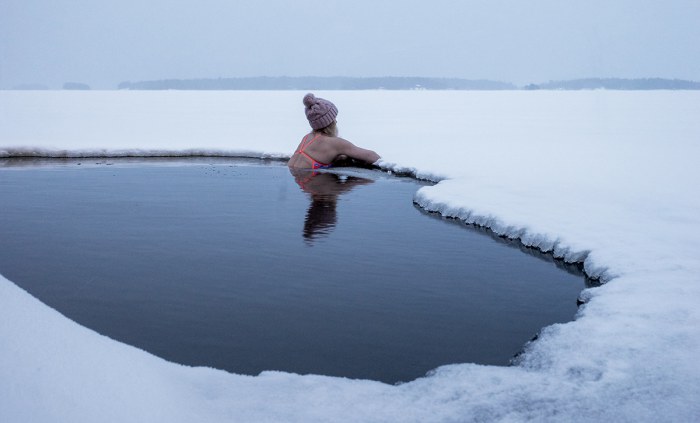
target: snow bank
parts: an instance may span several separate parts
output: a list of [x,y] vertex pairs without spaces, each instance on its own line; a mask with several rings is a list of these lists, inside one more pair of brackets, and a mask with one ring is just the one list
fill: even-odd
[[[696,421],[700,419],[700,313],[694,299],[700,298],[700,197],[695,193],[700,177],[696,162],[700,152],[700,92],[492,92],[368,91],[316,93],[338,104],[340,135],[383,154],[385,168],[442,181],[418,191],[414,200],[425,208],[478,224],[571,261],[583,261],[588,274],[610,282],[583,294],[587,301],[574,322],[547,327],[513,368],[463,364],[444,366],[429,376],[394,387],[376,382],[270,372],[251,378],[212,369],[182,367],[104,337],[65,318],[0,276],[0,421],[526,421]],[[0,156],[182,155],[203,154],[285,158],[306,130],[300,92],[167,92],[0,92]]]

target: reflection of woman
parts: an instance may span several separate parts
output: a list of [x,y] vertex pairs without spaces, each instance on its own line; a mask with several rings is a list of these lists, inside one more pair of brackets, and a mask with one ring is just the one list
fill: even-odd
[[315,96],[310,93],[304,96],[303,100],[306,116],[312,129],[310,133],[305,136],[288,162],[289,168],[304,169],[323,169],[331,167],[337,160],[353,159],[370,164],[375,162],[381,158],[376,152],[358,147],[348,141],[337,136],[338,135],[336,118],[338,111],[335,105],[329,101]]
[[306,215],[303,233],[304,239],[310,243],[320,236],[327,235],[335,227],[337,220],[336,208],[338,196],[347,192],[358,186],[372,183],[372,180],[350,176],[343,179],[338,175],[331,173],[315,173],[308,170],[289,168],[296,181],[303,191],[310,195],[311,202]]

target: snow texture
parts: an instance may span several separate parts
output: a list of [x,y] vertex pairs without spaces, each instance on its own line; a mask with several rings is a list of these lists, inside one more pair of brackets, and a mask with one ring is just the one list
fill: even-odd
[[[420,188],[414,200],[424,208],[479,225],[570,261],[583,261],[587,273],[608,283],[581,293],[586,301],[573,322],[546,327],[513,367],[460,364],[441,367],[424,378],[394,386],[372,381],[270,372],[254,377],[230,374],[220,370],[180,366],[105,337],[72,322],[0,276],[0,422],[139,422],[393,421],[410,422],[519,421],[659,421],[688,422],[700,420],[700,240],[700,165],[700,92],[668,91],[640,92],[526,92],[337,91],[315,93],[338,105],[341,136],[380,153],[384,169],[441,181],[435,186]],[[300,92],[0,92],[0,157],[25,156],[59,157],[114,156],[210,155],[285,158],[307,130]]]

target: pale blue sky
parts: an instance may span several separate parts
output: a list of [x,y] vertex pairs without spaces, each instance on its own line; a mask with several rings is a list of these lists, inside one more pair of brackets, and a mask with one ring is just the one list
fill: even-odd
[[421,76],[503,80],[518,84],[585,77],[658,77],[700,80],[700,0],[647,1],[643,0],[440,1],[327,1],[122,0],[118,2],[86,0],[0,0],[0,89],[23,83],[42,83],[57,89],[66,81],[86,82],[95,88],[115,88],[118,82],[170,78],[303,75],[338,76]]

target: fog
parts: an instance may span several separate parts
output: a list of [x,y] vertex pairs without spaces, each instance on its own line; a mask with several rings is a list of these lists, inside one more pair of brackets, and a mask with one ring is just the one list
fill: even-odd
[[426,1],[378,2],[366,0],[346,1],[172,1],[168,0],[103,2],[80,0],[0,0],[0,88],[11,88],[21,84],[40,84],[59,89],[67,82],[85,83],[94,88],[114,89],[119,82],[172,78],[207,78],[253,76],[417,76],[499,80],[520,84],[589,77],[613,77],[632,78],[655,77],[700,80],[700,2],[676,0],[662,2],[630,0],[581,2],[549,0],[528,2],[488,1]]

